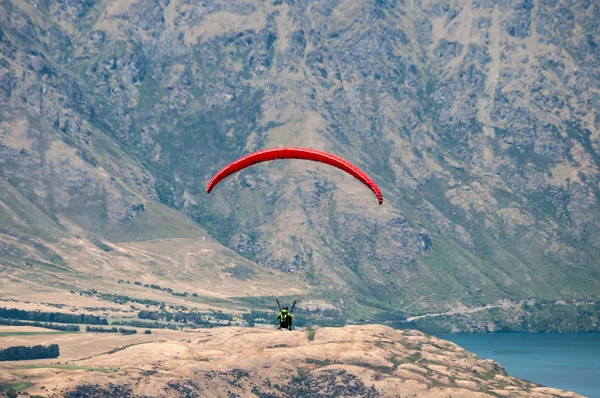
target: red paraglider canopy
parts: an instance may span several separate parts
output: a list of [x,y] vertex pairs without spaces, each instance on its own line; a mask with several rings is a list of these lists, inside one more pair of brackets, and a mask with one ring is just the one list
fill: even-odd
[[376,184],[362,171],[357,167],[343,159],[335,155],[320,151],[304,148],[296,148],[289,147],[285,148],[275,148],[258,151],[244,156],[238,159],[221,169],[211,180],[207,186],[206,190],[209,194],[213,188],[221,181],[232,174],[257,163],[279,159],[300,159],[314,161],[324,163],[338,168],[353,176],[367,186],[376,196],[380,205],[382,204],[383,198],[380,190]]

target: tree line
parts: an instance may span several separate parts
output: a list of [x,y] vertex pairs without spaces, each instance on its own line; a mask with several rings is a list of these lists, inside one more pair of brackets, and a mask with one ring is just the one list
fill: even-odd
[[50,323],[43,323],[35,321],[36,322],[25,322],[17,320],[0,318],[0,325],[17,326],[29,326],[40,327],[48,329],[63,331],[72,331],[76,332],[80,331],[80,325],[61,325]]
[[163,308],[161,311],[153,311],[143,310],[138,313],[138,319],[145,319],[157,321],[157,320],[172,321],[180,323],[194,324],[204,328],[204,327],[209,328],[215,325],[208,320],[211,318],[229,321],[229,322],[233,321],[233,315],[224,313],[220,311],[207,314],[203,313],[189,311],[187,312],[183,312],[179,311],[174,313],[170,312]]
[[83,324],[108,325],[108,321],[95,315],[81,314],[71,314],[55,312],[51,312],[31,311],[15,309],[0,308],[0,318],[35,321],[42,322],[56,322],[60,323]]
[[130,302],[141,304],[148,306],[157,306],[164,305],[164,303],[159,301],[147,299],[138,299],[123,295],[106,293],[101,293],[94,289],[89,290],[85,290],[79,291],[79,294],[90,297],[91,296],[97,296],[103,300],[119,304],[124,304]]
[[138,321],[135,320],[131,321],[115,321],[111,323],[111,325],[124,326],[128,326],[144,328],[155,329],[167,329],[176,330],[178,326],[171,324],[165,324],[157,322],[150,322]]
[[[188,292],[177,292],[172,290],[174,289],[170,288],[166,288],[155,284],[143,284],[144,287],[153,289],[157,290],[161,290],[169,293],[175,296],[183,297],[187,297],[189,295]],[[134,285],[142,286],[142,283],[138,281],[134,281]],[[194,293],[193,295],[194,297],[198,297],[198,295]]]
[[86,332],[97,333],[120,333],[124,335],[130,335],[138,333],[136,332],[138,331],[132,329],[118,328],[114,327],[110,328],[94,327],[86,326]]
[[58,344],[52,344],[49,346],[37,345],[32,347],[22,346],[15,346],[4,349],[0,349],[0,361],[14,361],[27,360],[51,358],[57,358],[60,354]]

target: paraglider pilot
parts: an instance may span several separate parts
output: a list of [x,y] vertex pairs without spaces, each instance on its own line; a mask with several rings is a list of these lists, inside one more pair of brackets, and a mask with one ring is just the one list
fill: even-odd
[[288,312],[288,308],[286,305],[281,311],[278,315],[277,318],[279,321],[279,329],[285,329],[287,328],[290,332],[292,329],[292,317],[293,319],[292,313]]

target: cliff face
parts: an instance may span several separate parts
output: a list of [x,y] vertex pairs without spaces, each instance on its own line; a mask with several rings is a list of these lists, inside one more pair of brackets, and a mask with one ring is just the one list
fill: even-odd
[[[0,1],[0,172],[2,176],[2,243],[12,268],[24,257],[55,264],[61,256],[52,242],[73,234],[109,242],[198,235],[191,219],[223,245],[265,267],[299,275],[316,286],[336,288],[325,296],[345,307],[394,307],[410,314],[486,305],[504,299],[595,300],[600,286],[599,125],[600,7],[593,2],[511,0],[453,1],[316,1],[231,2],[189,0],[46,2]],[[209,196],[203,190],[214,171],[247,152],[280,145],[296,145],[331,151],[362,167],[382,187],[385,203],[380,208],[363,186],[335,169],[296,161],[262,164],[226,180]]]

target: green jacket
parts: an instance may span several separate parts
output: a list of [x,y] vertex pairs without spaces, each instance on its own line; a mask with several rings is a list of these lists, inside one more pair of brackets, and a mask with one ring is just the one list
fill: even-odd
[[277,319],[281,322],[291,322],[293,317],[292,314],[285,310],[283,310],[278,314]]

